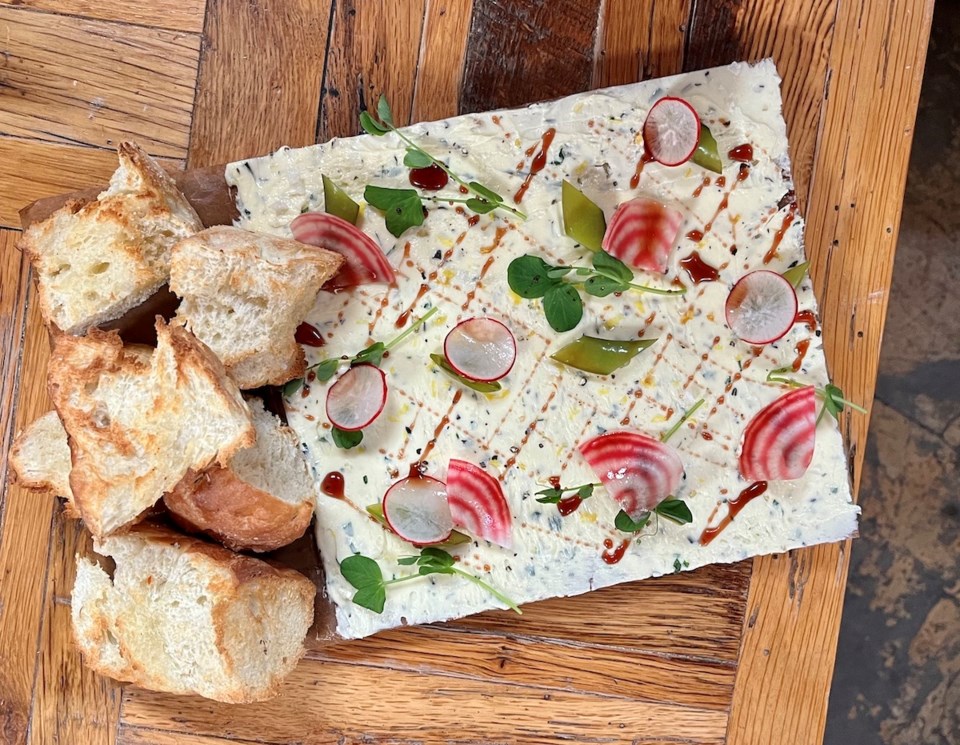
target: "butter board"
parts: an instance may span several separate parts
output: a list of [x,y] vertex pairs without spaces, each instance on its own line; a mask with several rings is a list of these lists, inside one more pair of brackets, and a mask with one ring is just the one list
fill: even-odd
[[[500,606],[489,593],[455,576],[430,577],[390,587],[382,614],[352,604],[353,589],[340,575],[338,562],[357,552],[376,559],[387,579],[410,573],[396,561],[416,551],[370,518],[366,510],[415,463],[442,480],[450,457],[473,461],[499,478],[511,508],[514,544],[509,551],[478,540],[455,551],[459,565],[522,603],[585,592],[598,587],[845,538],[855,533],[858,508],[853,505],[839,430],[831,418],[819,423],[814,461],[802,480],[771,483],[759,494],[736,473],[740,433],[754,414],[786,390],[764,382],[769,370],[796,366],[795,379],[822,387],[828,382],[811,283],[805,279],[797,290],[803,319],[778,343],[756,349],[737,340],[723,322],[723,303],[733,283],[749,269],[784,270],[803,261],[803,219],[797,214],[776,68],[768,62],[741,64],[582,94],[522,109],[473,115],[409,127],[405,133],[460,174],[514,197],[529,217],[521,222],[497,212],[476,219],[455,204],[434,203],[423,225],[395,240],[376,211],[367,206],[359,226],[384,248],[398,274],[397,286],[370,285],[339,294],[322,293],[308,321],[324,336],[325,346],[308,349],[309,362],[358,352],[374,339],[388,341],[411,319],[436,306],[440,312],[383,363],[391,388],[385,413],[365,431],[363,444],[347,452],[333,445],[323,410],[327,385],[313,382],[287,400],[288,418],[304,440],[318,485],[317,538],[341,637],[361,637],[392,626],[433,622]],[[683,298],[624,293],[622,297],[589,298],[581,325],[564,335],[550,330],[537,303],[521,300],[506,287],[506,266],[516,256],[533,253],[553,264],[583,262],[588,252],[565,236],[560,218],[560,182],[566,177],[611,215],[616,205],[642,193],[682,210],[684,220],[664,279],[639,272],[637,281],[669,287],[674,279],[688,287]],[[577,444],[604,431],[631,428],[656,437],[700,397],[707,402],[671,442],[682,457],[687,475],[679,493],[694,514],[689,526],[662,521],[636,541],[613,527],[618,505],[601,491],[566,517],[534,497],[557,476],[565,486],[597,480],[577,452]],[[400,141],[389,136],[351,138],[232,164],[226,168],[226,183],[236,188],[241,227],[283,235],[300,212],[323,209],[321,173],[331,178],[360,202],[365,185],[409,187]],[[509,324],[518,340],[518,360],[501,393],[488,397],[462,388],[429,363],[458,319],[488,314]],[[645,162],[639,132],[650,105],[665,94],[688,99],[716,136],[725,167],[720,177],[690,163],[673,169]],[[657,342],[614,377],[600,378],[555,365],[548,356],[583,332],[610,338],[657,338]],[[731,501],[753,498],[707,546],[700,538],[728,515]],[[695,252],[718,276],[706,282],[679,263]],[[344,498],[323,495],[319,485],[331,471],[344,475]]]

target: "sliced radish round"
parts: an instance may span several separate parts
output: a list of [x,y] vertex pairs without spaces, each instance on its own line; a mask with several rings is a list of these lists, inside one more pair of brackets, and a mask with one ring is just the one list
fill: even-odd
[[373,240],[350,222],[331,214],[310,212],[300,215],[292,221],[290,227],[295,239],[303,243],[321,247],[339,254],[346,260],[336,275],[325,283],[324,289],[332,290],[379,282],[393,284],[396,280],[394,271],[383,252]]
[[814,386],[808,386],[791,391],[772,402],[755,415],[744,432],[739,463],[740,474],[746,479],[754,481],[769,481],[798,479],[803,476],[812,461],[815,445],[816,415],[816,398]]
[[456,325],[446,336],[444,344],[444,356],[457,373],[470,380],[488,382],[499,380],[509,373],[515,363],[517,348],[514,336],[507,326],[493,318],[471,318]]
[[643,127],[643,136],[645,147],[656,161],[666,166],[676,166],[684,163],[692,157],[699,143],[701,127],[700,118],[690,103],[682,99],[674,97],[663,97],[655,103],[648,114]]
[[340,377],[328,390],[326,402],[326,413],[331,424],[344,431],[356,431],[364,428],[373,422],[384,409],[387,397],[386,375],[378,368],[370,364],[360,364],[352,367]]
[[419,546],[442,542],[450,536],[453,526],[451,512],[444,483],[434,478],[423,476],[411,476],[394,483],[384,495],[382,504],[383,514],[388,526],[401,538]]
[[451,459],[448,467],[447,492],[454,525],[464,528],[469,534],[506,548],[511,548],[512,542],[510,509],[498,480],[476,465],[467,461]]
[[725,306],[726,323],[740,339],[750,344],[766,344],[778,340],[788,332],[795,322],[798,304],[794,287],[780,274],[767,270],[756,270],[743,276],[734,286],[727,298]]
[[648,198],[638,197],[618,205],[602,239],[602,250],[639,269],[663,273],[667,271],[669,253],[673,246],[683,218],[682,213]]
[[635,519],[654,508],[677,489],[683,475],[683,465],[676,451],[659,440],[634,431],[617,431],[601,435],[581,444],[579,450],[611,495],[628,515]]

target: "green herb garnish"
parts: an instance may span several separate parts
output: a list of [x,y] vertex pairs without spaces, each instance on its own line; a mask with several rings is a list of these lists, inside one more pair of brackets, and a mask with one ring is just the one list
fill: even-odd
[[363,438],[363,434],[362,430],[358,430],[350,431],[342,430],[334,426],[331,430],[332,439],[335,445],[342,449],[348,450],[360,444]]
[[373,206],[385,212],[387,230],[398,238],[405,230],[423,223],[424,215],[423,200],[461,203],[476,214],[484,214],[500,209],[510,213],[521,219],[526,219],[526,214],[505,204],[502,196],[495,191],[475,181],[466,181],[451,170],[445,163],[431,155],[395,126],[390,108],[385,96],[381,95],[378,101],[376,118],[367,111],[360,113],[360,125],[368,134],[379,137],[393,131],[407,145],[403,163],[410,168],[421,168],[435,165],[442,169],[455,182],[472,194],[469,198],[438,196],[424,196],[412,189],[390,189],[385,187],[367,186],[363,197]]
[[517,613],[522,615],[522,611],[514,601],[481,579],[457,567],[453,555],[437,547],[422,548],[419,555],[400,558],[397,563],[403,566],[414,566],[418,568],[417,573],[388,580],[384,579],[379,564],[371,558],[358,554],[345,558],[340,564],[341,575],[357,590],[353,598],[354,603],[377,613],[382,613],[386,599],[386,588],[391,585],[433,574],[457,575],[477,585],[505,604]]
[[653,513],[646,513],[635,520],[622,510],[618,513],[615,519],[615,527],[622,532],[635,533],[643,529],[649,522],[652,514],[656,514],[681,525],[692,522],[692,513],[684,501],[669,496],[661,502],[654,508]]
[[620,260],[601,250],[592,255],[592,267],[572,266],[551,266],[538,256],[527,254],[514,259],[508,266],[508,283],[512,291],[526,299],[543,299],[544,313],[549,324],[555,331],[562,332],[572,329],[580,322],[583,312],[583,301],[577,289],[581,287],[589,295],[604,297],[612,293],[631,290],[663,295],[682,295],[686,290],[670,290],[655,288],[633,283],[634,273]]
[[572,492],[571,496],[575,496],[582,500],[588,499],[593,495],[595,488],[602,486],[602,484],[596,483],[590,483],[572,487],[552,487],[536,492],[538,503],[551,504],[559,503],[563,498],[563,493]]
[[[844,398],[842,389],[832,384],[828,384],[821,388],[815,388],[815,395],[823,401],[823,406],[817,417],[816,422],[818,425],[826,412],[837,419],[846,406],[862,414],[868,414],[866,409]],[[794,370],[789,366],[776,369],[769,372],[766,378],[766,382],[783,384],[793,388],[800,388],[808,385],[785,376]]]

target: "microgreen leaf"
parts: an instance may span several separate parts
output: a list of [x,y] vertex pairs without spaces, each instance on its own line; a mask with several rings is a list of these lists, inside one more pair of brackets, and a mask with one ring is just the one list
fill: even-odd
[[377,341],[360,352],[351,360],[351,365],[366,364],[370,364],[379,367],[382,362],[383,356],[386,350],[386,346],[383,342]]
[[592,259],[592,264],[597,271],[603,272],[608,276],[623,283],[629,283],[633,278],[633,272],[624,262],[606,252],[601,250],[594,253]]
[[390,130],[379,123],[366,111],[360,113],[360,120],[361,126],[365,132],[371,135],[379,137],[387,134]]
[[591,277],[584,282],[584,290],[589,294],[596,297],[605,297],[616,292],[623,292],[629,289],[629,285],[609,278],[605,276],[597,275]]
[[453,556],[444,550],[434,547],[427,547],[421,550],[421,564],[430,563],[435,563],[442,566],[453,566],[454,562]]
[[561,333],[575,328],[581,321],[583,314],[583,302],[575,287],[566,283],[559,283],[549,287],[543,298],[544,313],[549,324],[554,330]]
[[289,398],[299,390],[301,389],[304,384],[304,378],[296,378],[289,381],[282,387],[282,393],[284,397]]
[[409,146],[408,145],[403,162],[406,167],[415,169],[428,167],[433,164],[433,158],[423,151]]
[[650,517],[650,513],[646,513],[638,519],[634,521],[623,509],[616,515],[614,523],[616,528],[622,532],[633,533],[639,532],[648,524]]
[[803,262],[785,271],[782,276],[795,288],[799,287],[804,278],[807,274],[810,264],[809,262]]
[[496,192],[475,181],[470,181],[467,187],[476,194],[490,202],[495,204],[499,204],[503,202],[503,197]]
[[521,297],[528,299],[541,298],[546,294],[547,290],[556,285],[556,281],[550,278],[548,274],[553,268],[539,257],[528,254],[512,260],[508,267],[507,278],[511,290]]
[[555,504],[561,501],[562,495],[566,492],[574,492],[582,501],[589,498],[593,495],[595,487],[599,484],[588,483],[579,486],[569,487],[551,487],[535,493],[539,497],[536,502],[546,504]]
[[492,393],[501,390],[501,386],[499,382],[493,382],[473,381],[459,374],[449,363],[443,355],[432,353],[429,358],[445,373],[456,380],[463,385],[473,390],[483,393]]
[[[815,393],[824,403],[824,409],[836,419],[839,413],[848,407],[862,414],[867,414],[867,409],[844,398],[842,390],[838,387],[828,383],[823,389],[815,388]],[[792,367],[783,367],[771,371],[767,374],[766,381],[780,384],[795,388],[805,387],[803,383],[787,377],[786,373],[792,372]],[[823,410],[817,419],[818,423]]]
[[407,566],[417,564],[420,557],[418,556],[411,556],[407,557],[403,557],[397,560],[399,565]]
[[656,512],[665,518],[682,525],[692,522],[692,514],[689,508],[684,501],[669,496],[668,498],[659,503],[655,509]]
[[357,590],[352,599],[355,604],[368,609],[376,613],[382,613],[385,604],[386,596],[384,585],[376,585],[361,588]]
[[383,578],[381,569],[376,561],[361,554],[356,554],[343,559],[340,563],[340,571],[344,578],[355,588],[360,589],[371,586],[383,584]]
[[327,382],[335,375],[339,367],[341,360],[335,358],[323,360],[307,369],[314,373],[315,379],[321,382]]
[[673,565],[675,572],[679,572],[682,570],[682,566],[681,561],[678,556],[678,558],[675,558]]
[[497,208],[496,204],[491,202],[475,198],[466,199],[465,206],[473,212],[477,214],[487,214],[493,211]]
[[381,210],[384,214],[386,227],[391,234],[398,237],[409,228],[421,225],[424,220],[424,209],[420,195],[414,189],[397,189],[368,185],[364,192],[364,198],[372,206]]
[[385,95],[381,94],[378,100],[377,109],[377,115],[381,121],[391,127],[393,127],[394,123],[391,110]]
[[561,267],[555,267],[550,269],[547,273],[547,277],[550,279],[559,279],[569,274],[572,268],[567,266]]
[[827,384],[824,388],[824,405],[827,411],[836,419],[843,410],[844,406],[843,392],[840,388],[832,384]]
[[363,430],[349,431],[342,430],[334,426],[331,430],[332,440],[337,447],[343,449],[348,450],[360,444],[363,438]]

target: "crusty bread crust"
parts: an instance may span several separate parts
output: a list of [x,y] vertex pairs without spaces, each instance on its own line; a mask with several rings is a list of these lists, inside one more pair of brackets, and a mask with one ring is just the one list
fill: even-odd
[[117,319],[150,297],[166,283],[169,277],[170,250],[176,241],[201,229],[200,218],[168,174],[136,144],[124,141],[118,148],[120,166],[113,176],[109,188],[92,201],[72,200],[41,222],[32,224],[22,235],[17,245],[31,260],[36,278],[41,311],[45,324],[71,334],[83,334],[89,329]]
[[313,506],[310,502],[290,504],[240,478],[230,469],[217,466],[201,473],[189,472],[172,491],[164,495],[164,502],[175,522],[188,531],[204,533],[214,538],[230,549],[260,552],[271,551],[291,543],[304,534],[312,518]]
[[295,339],[296,329],[311,308],[322,285],[339,270],[343,260],[339,255],[321,248],[274,236],[254,233],[229,226],[216,226],[182,240],[172,250],[170,288],[182,298],[176,319],[211,348],[223,362],[229,374],[245,390],[267,385],[280,385],[304,374],[306,365],[303,350]]
[[86,337],[56,336],[49,366],[48,390],[69,437],[72,460],[70,483],[76,506],[91,532],[100,538],[135,522],[191,469],[202,470],[214,462],[225,464],[239,450],[255,443],[255,433],[245,401],[215,355],[183,329],[169,326],[157,318],[158,349],[148,358],[140,348],[124,347],[117,332],[91,331]]
[[[141,523],[126,534],[96,542],[94,549],[117,560],[113,580],[94,564],[78,556],[78,569],[71,610],[74,639],[88,666],[101,674],[150,689],[178,694],[197,694],[226,703],[247,703],[272,698],[304,652],[303,642],[312,619],[316,588],[310,580],[294,570],[276,567],[260,560],[235,554],[221,547],[156,526]],[[179,623],[191,602],[190,589],[200,583],[203,607],[194,609],[196,625],[189,630],[205,640],[198,645],[176,644],[169,636],[151,631]],[[287,653],[272,657],[267,670],[251,671],[251,659],[263,663],[264,655],[280,647]],[[149,557],[165,556],[173,561],[163,566],[149,565]],[[173,607],[163,599],[178,598]],[[189,674],[171,674],[184,668]],[[209,671],[197,676],[195,668]]]

